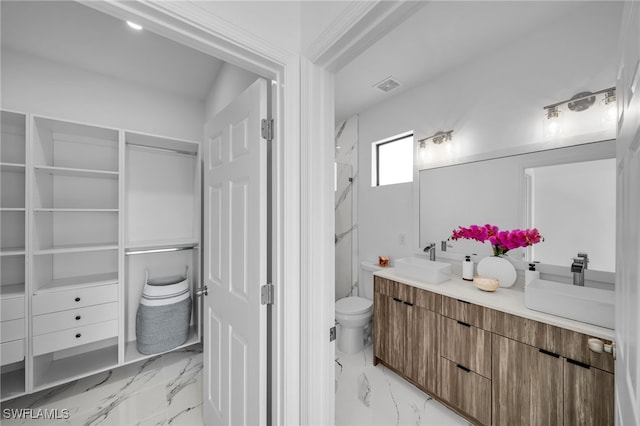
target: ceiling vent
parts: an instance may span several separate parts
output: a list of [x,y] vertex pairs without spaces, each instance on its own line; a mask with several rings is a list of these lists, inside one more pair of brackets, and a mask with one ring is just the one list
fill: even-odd
[[400,86],[400,84],[394,77],[390,76],[372,86],[381,90],[386,93]]

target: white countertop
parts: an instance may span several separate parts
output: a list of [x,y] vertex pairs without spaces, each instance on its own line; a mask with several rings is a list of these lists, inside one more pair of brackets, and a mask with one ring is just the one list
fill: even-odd
[[462,300],[507,313],[545,323],[606,340],[613,340],[615,336],[614,330],[532,310],[526,307],[524,303],[524,287],[499,288],[494,292],[488,292],[477,289],[472,282],[465,281],[457,276],[452,276],[451,280],[438,284],[433,284],[404,277],[396,274],[394,268],[385,268],[374,273],[375,275],[446,296]]

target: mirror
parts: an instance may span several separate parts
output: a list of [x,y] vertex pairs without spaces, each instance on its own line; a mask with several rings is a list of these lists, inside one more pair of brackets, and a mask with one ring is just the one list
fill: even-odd
[[[589,269],[613,272],[615,267],[615,139],[598,142],[462,163],[454,165],[420,170],[418,182],[419,206],[419,243],[421,248],[432,242],[447,240],[453,230],[461,226],[492,224],[503,230],[536,227],[546,240],[527,249],[510,250],[509,255],[514,259],[526,261],[539,261],[543,263],[568,267],[579,251],[588,253],[590,260]],[[450,252],[464,255],[473,254],[487,256],[492,254],[490,244],[466,240],[448,241]]]

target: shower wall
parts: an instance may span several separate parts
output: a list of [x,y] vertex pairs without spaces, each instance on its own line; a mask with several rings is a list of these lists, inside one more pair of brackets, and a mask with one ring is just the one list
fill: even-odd
[[358,117],[357,115],[336,126],[335,143],[336,147],[336,177],[335,210],[335,295],[337,300],[347,296],[358,296],[358,227],[357,220],[358,214],[357,209],[358,151]]

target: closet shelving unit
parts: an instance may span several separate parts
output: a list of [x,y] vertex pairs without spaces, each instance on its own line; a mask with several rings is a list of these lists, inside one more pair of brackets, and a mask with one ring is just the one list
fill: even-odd
[[26,365],[27,307],[27,300],[25,291],[27,279],[26,257],[27,249],[26,191],[27,169],[27,120],[25,114],[6,111],[1,111],[0,168],[0,333],[0,395],[4,398],[24,393],[26,389]]
[[201,340],[200,319],[200,302],[195,296],[195,291],[200,281],[200,189],[201,185],[200,168],[200,143],[125,131],[125,171],[126,177],[123,188],[125,211],[124,239],[125,243],[125,284],[122,298],[125,302],[123,315],[125,328],[123,332],[122,357],[124,363],[130,363],[149,357],[138,352],[135,330],[136,312],[144,284],[145,270],[149,271],[149,277],[167,276],[187,273],[192,287],[192,318],[188,340],[180,347],[188,346]]
[[152,278],[187,273],[192,287],[192,312],[189,337],[181,348],[201,341],[201,302],[194,294],[200,283],[200,258],[201,184],[199,143],[2,110],[0,157],[0,267],[1,361],[0,400],[6,400],[150,357],[136,351],[136,313],[144,283],[145,269]]

